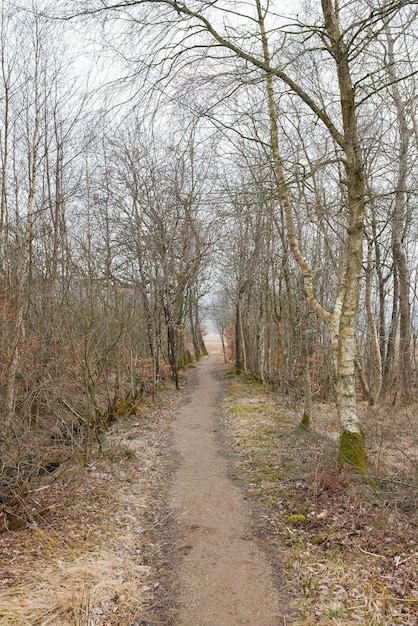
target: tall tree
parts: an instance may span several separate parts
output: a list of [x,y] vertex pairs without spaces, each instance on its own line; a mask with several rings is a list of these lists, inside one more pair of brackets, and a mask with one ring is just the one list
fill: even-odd
[[[387,0],[375,5],[368,2],[348,2],[343,6],[331,0],[307,4],[293,20],[276,14],[273,7],[264,5],[258,0],[244,12],[225,3],[181,2],[174,0],[144,0],[114,4],[92,0],[82,12],[116,18],[121,15],[136,26],[150,45],[145,51],[137,47],[136,54],[149,70],[159,68],[158,79],[162,80],[167,67],[170,87],[174,76],[184,73],[190,78],[190,67],[194,65],[207,82],[211,77],[221,83],[219,68],[234,79],[233,87],[224,91],[222,101],[243,85],[262,79],[265,84],[270,132],[270,153],[274,166],[278,195],[286,220],[288,244],[303,276],[305,296],[311,309],[329,327],[335,364],[337,405],[341,426],[339,462],[352,464],[358,472],[366,472],[366,455],[356,407],[355,387],[356,328],[363,268],[363,241],[366,210],[366,182],[364,164],[362,126],[359,122],[360,107],[374,92],[374,75],[366,71],[363,62],[369,49],[398,13],[412,3],[402,0]],[[334,148],[340,195],[343,258],[338,261],[336,289],[331,304],[321,302],[308,259],[301,248],[297,229],[299,208],[293,200],[292,187],[286,175],[286,136],[280,118],[285,102],[296,98],[309,119],[323,125]],[[322,64],[324,70],[321,75],[317,68]],[[217,98],[210,114],[219,103]]]

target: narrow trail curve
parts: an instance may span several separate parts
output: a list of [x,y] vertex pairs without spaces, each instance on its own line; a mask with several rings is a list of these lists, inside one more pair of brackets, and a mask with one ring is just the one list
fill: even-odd
[[280,594],[273,588],[271,568],[261,551],[252,540],[250,534],[250,518],[248,504],[232,481],[227,477],[227,464],[217,444],[216,429],[216,411],[222,398],[222,384],[219,379],[219,355],[212,355],[200,363],[197,371],[198,381],[189,403],[183,406],[174,423],[174,445],[180,456],[180,463],[172,488],[171,497],[178,523],[185,531],[184,541],[188,551],[179,573],[180,583],[180,607],[177,626],[243,626],[247,624],[259,626],[278,626],[283,623],[280,608]]

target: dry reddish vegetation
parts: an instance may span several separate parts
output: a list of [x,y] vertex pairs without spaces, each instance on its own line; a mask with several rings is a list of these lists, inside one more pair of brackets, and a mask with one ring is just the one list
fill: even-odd
[[[15,509],[21,529],[0,533],[0,626],[56,626],[85,625],[89,626],[147,624],[151,619],[159,589],[159,570],[164,557],[152,537],[161,522],[165,489],[167,431],[170,413],[166,410],[162,399],[158,409],[141,404],[136,415],[114,426],[106,436],[101,451],[96,447],[88,466],[84,468],[75,461],[67,462],[51,475],[40,476],[31,486],[24,502]],[[169,392],[171,406],[181,400]]]
[[311,432],[299,426],[302,410],[288,405],[257,383],[233,378],[225,408],[225,419],[229,429],[233,446],[237,449],[237,473],[248,494],[260,506],[257,532],[278,568],[285,569],[289,587],[295,596],[294,605],[300,616],[290,623],[304,625],[414,625],[418,623],[418,551],[417,432],[413,429],[408,409],[393,414],[394,408],[363,409],[367,423],[369,455],[374,480],[372,484],[343,471],[336,471],[337,440],[335,412],[332,406],[321,404],[314,405],[314,425]]

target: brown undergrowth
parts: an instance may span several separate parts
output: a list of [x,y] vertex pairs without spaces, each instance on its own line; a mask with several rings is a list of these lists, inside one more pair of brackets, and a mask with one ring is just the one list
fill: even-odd
[[[334,407],[326,404],[314,404],[312,430],[299,427],[301,411],[256,382],[232,377],[223,417],[236,463],[236,475],[258,511],[254,530],[274,563],[283,568],[288,588],[295,599],[293,608],[301,617],[287,620],[292,626],[411,625],[418,624],[417,533],[417,438],[410,408],[395,413],[393,407],[362,408],[371,467],[378,489],[346,472],[336,472],[338,432]],[[180,394],[169,388],[154,408],[142,403],[135,415],[114,425],[104,438],[101,452],[97,446],[86,469],[69,459],[51,474],[40,475],[21,506],[26,526],[0,534],[0,626],[128,626],[173,623],[175,564],[172,547],[178,539],[166,533],[175,532],[166,503],[173,460],[168,433],[173,409],[186,399],[189,375]]]
[[172,409],[183,397],[170,388],[163,394],[156,407],[142,403],[135,414],[113,426],[105,436],[100,449],[96,444],[87,467],[83,467],[73,459],[63,464],[53,474],[40,476],[37,482],[32,482],[25,499],[19,504],[22,518],[19,530],[7,530],[0,535],[0,626],[64,626],[145,625],[154,622],[152,616],[159,601],[159,570],[163,558],[160,545],[154,542],[155,531],[164,521],[164,494],[166,490],[168,431]]
[[285,568],[289,589],[295,597],[294,607],[301,617],[290,622],[295,626],[324,625],[410,626],[418,624],[418,551],[417,434],[407,408],[395,413],[393,407],[369,409],[362,405],[369,458],[374,485],[346,471],[337,470],[337,423],[334,407],[324,404],[314,404],[313,428],[300,427],[301,408],[292,406],[256,382],[232,376],[225,405],[224,417],[235,453],[237,475],[249,498],[258,504],[257,534],[273,561]]

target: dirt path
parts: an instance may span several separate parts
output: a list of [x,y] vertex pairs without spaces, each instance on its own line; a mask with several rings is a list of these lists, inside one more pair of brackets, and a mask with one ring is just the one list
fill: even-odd
[[171,497],[180,527],[185,529],[185,544],[184,549],[187,553],[179,576],[181,593],[178,626],[241,626],[248,624],[259,626],[278,626],[283,623],[280,613],[280,597],[273,587],[270,566],[257,546],[251,539],[248,505],[237,488],[227,476],[227,464],[220,451],[216,433],[216,410],[222,398],[222,385],[219,379],[219,355],[212,355],[201,363],[197,372],[198,380],[189,403],[183,406],[174,424],[174,442],[181,459],[172,490]]

